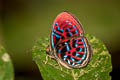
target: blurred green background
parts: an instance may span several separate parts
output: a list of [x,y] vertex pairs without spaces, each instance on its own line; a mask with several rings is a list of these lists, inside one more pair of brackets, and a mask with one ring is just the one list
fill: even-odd
[[34,80],[32,79],[39,80],[40,78],[40,74],[36,65],[32,60],[31,49],[37,39],[48,36],[49,35],[51,26],[56,16],[61,12],[66,10],[71,12],[77,16],[81,22],[84,28],[85,32],[93,35],[102,40],[106,45],[112,56],[113,71],[111,74],[114,79],[114,74],[120,70],[120,43],[119,45],[120,37],[120,1],[118,0],[67,0],[19,0],[4,0],[0,2],[0,41],[4,46],[7,50],[11,57],[12,58],[15,70],[15,80]]

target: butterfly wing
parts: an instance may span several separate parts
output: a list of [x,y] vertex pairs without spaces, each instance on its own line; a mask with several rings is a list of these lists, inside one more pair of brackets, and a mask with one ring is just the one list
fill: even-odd
[[82,27],[80,23],[73,14],[67,12],[63,12],[59,14],[56,18],[53,24],[53,26],[51,30],[50,39],[50,48],[51,48],[53,52],[52,54],[56,60],[64,66],[68,68],[78,68],[86,66],[90,59],[91,59],[92,51],[90,46],[86,38],[85,36],[84,38],[84,32]]
[[56,47],[56,53],[58,54],[55,54],[56,60],[57,58],[59,62],[60,60],[62,65],[63,63],[64,61],[64,66],[68,66],[69,68],[73,67],[71,68],[78,68],[86,66],[89,61],[90,61],[91,57],[91,48],[89,44],[88,43],[87,39],[84,37],[80,37],[76,38],[73,38],[64,40],[59,43],[58,44]]
[[82,36],[83,32],[84,34],[83,29],[79,22],[76,18],[77,17],[73,16],[73,14],[67,12],[63,12],[59,14],[56,18],[53,24],[51,32],[50,39],[51,41],[50,42],[52,49],[55,48],[56,44],[60,41],[68,38],[76,36],[81,34]]

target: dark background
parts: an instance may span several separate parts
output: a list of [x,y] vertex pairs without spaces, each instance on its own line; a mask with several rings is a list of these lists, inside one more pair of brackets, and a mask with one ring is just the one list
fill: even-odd
[[36,65],[32,60],[32,56],[31,49],[33,46],[36,40],[42,37],[47,36],[49,35],[50,29],[54,19],[59,13],[66,10],[71,12],[77,16],[80,20],[84,28],[85,32],[91,34],[95,36],[104,42],[108,49],[112,57],[112,59],[113,71],[109,74],[113,76],[113,80],[117,77],[119,78],[118,73],[120,76],[120,43],[119,45],[120,37],[120,1],[118,0],[83,0],[33,0],[1,0],[0,3],[0,43],[2,43],[5,48],[12,58],[15,70],[15,80],[40,80],[41,77],[38,69]]

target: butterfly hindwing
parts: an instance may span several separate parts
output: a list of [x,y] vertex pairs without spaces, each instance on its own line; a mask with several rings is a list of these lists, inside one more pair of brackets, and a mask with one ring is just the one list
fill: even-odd
[[75,68],[85,66],[89,61],[91,57],[90,51],[90,47],[88,43],[88,42],[85,37],[79,37],[77,38],[73,38],[64,40],[57,45],[56,48],[56,56],[62,60],[63,63],[64,61],[67,65]]

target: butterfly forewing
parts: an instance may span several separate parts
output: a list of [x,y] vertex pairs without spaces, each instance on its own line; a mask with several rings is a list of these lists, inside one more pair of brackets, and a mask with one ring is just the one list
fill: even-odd
[[83,30],[79,22],[77,21],[79,20],[75,20],[75,18],[73,16],[66,12],[63,12],[59,14],[56,18],[53,24],[50,37],[51,41],[51,47],[54,48],[55,48],[56,45],[59,41],[72,37],[82,34],[83,34]]

